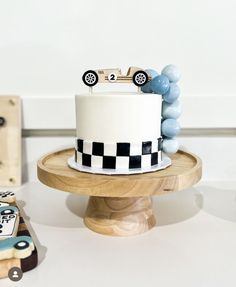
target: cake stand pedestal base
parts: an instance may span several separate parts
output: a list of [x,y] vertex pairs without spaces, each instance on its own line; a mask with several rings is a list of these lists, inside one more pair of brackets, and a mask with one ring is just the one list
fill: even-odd
[[74,153],[74,148],[71,148],[51,153],[42,157],[38,162],[38,177],[41,182],[50,187],[63,191],[72,192],[79,195],[89,195],[90,197],[84,221],[87,227],[98,233],[116,236],[128,236],[141,234],[155,226],[155,218],[153,213],[151,196],[164,194],[170,192],[174,192],[188,188],[194,185],[200,180],[202,172],[202,164],[200,159],[194,155],[180,150],[171,157],[172,165],[165,169],[154,172],[130,175],[105,175],[82,172],[73,169],[68,166],[68,159],[72,157]]
[[105,235],[120,236],[127,236],[140,234],[149,230],[156,225],[156,221],[153,213],[152,206],[152,202],[151,197],[128,197],[124,198],[114,197],[104,197],[90,196],[90,197],[84,221],[87,227],[95,232],[100,233]]

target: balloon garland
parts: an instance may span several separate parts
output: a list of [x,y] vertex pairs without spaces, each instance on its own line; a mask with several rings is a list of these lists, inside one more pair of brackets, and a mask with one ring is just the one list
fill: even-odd
[[179,123],[177,119],[180,117],[182,110],[181,105],[179,99],[180,93],[180,89],[177,83],[180,79],[181,75],[179,69],[174,65],[166,65],[159,75],[155,70],[149,69],[145,70],[148,75],[152,77],[152,80],[150,81],[141,88],[142,92],[147,93],[153,93],[162,95],[163,102],[162,107],[162,124],[161,128],[163,139],[162,146],[162,150],[167,153],[176,153],[179,148],[179,144],[176,138],[180,131],[180,127]]

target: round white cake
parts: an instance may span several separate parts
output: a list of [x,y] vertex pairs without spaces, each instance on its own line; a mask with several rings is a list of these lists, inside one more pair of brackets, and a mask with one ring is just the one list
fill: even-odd
[[78,166],[85,167],[85,171],[101,173],[108,173],[112,170],[115,173],[126,173],[140,170],[144,172],[153,170],[153,167],[160,165],[162,159],[161,144],[161,131],[162,97],[156,94],[140,93],[114,93],[95,93],[79,95],[75,96],[76,104],[76,136],[75,161]]

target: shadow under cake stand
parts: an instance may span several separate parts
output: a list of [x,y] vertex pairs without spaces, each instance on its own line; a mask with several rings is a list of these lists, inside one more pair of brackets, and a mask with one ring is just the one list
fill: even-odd
[[182,190],[191,187],[200,180],[202,172],[202,164],[200,158],[190,153],[179,151],[171,157],[172,161],[172,165],[164,170],[148,173],[132,175],[100,175],[76,171],[68,166],[67,161],[74,153],[74,149],[67,149],[52,153],[41,158],[38,162],[38,177],[41,182],[50,187],[63,191],[70,192],[81,195],[88,195],[90,196],[84,222],[89,229],[102,234],[117,236],[126,236],[140,234],[154,227],[156,223],[152,206],[151,196]]

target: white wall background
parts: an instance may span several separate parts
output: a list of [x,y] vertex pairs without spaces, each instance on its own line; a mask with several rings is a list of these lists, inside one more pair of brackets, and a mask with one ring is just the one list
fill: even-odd
[[88,68],[107,67],[120,67],[126,70],[130,64],[145,67],[152,67],[159,70],[168,63],[176,63],[181,69],[183,75],[181,85],[184,96],[204,95],[213,96],[223,96],[236,94],[235,75],[236,59],[235,55],[236,45],[234,30],[236,23],[235,11],[236,5],[234,0],[167,0],[163,1],[157,0],[98,0],[33,0],[0,0],[0,93],[31,94],[73,94],[84,89],[80,79],[82,72]]
[[[181,146],[198,154],[203,159],[205,180],[233,180],[236,172],[235,149],[236,122],[236,87],[235,83],[236,73],[236,39],[234,31],[236,26],[235,8],[236,2],[232,0],[129,0],[91,0],[87,1],[83,0],[0,0],[0,94],[12,94],[21,95],[23,102],[23,129],[35,130],[48,129],[75,129],[74,104],[73,94],[88,90],[81,82],[82,73],[87,69],[120,67],[125,71],[131,65],[160,70],[170,62],[179,66],[182,72],[181,88],[184,111],[180,121],[183,128],[226,129],[226,135],[219,138],[219,134],[213,132],[209,137],[198,135],[179,138]],[[62,132],[59,139],[34,137],[24,139],[24,164],[28,164],[28,170],[24,168],[24,179],[36,180],[36,160],[46,152],[66,146],[73,146],[73,138],[66,138]],[[123,89],[134,89],[133,85],[124,86]],[[231,135],[227,134],[227,129],[231,129]],[[108,88],[101,85],[97,89]]]
[[[21,286],[75,286],[74,274],[79,274],[79,286],[111,286],[111,277],[113,276],[112,286],[126,286],[132,277],[132,286],[158,286],[205,286],[210,287],[235,286],[235,227],[236,124],[236,57],[235,16],[236,0],[55,0],[0,0],[0,94],[16,94],[23,98],[23,134],[31,136],[22,139],[23,157],[23,183],[28,182],[16,193],[19,203],[38,248],[40,264],[34,271],[25,273]],[[75,127],[74,106],[74,94],[88,89],[81,83],[81,75],[87,68],[110,67],[120,67],[125,70],[131,65],[160,69],[170,62],[179,65],[183,75],[181,85],[184,110],[181,122],[185,135],[179,137],[181,147],[199,155],[203,162],[203,178],[197,188],[155,197],[154,206],[159,227],[146,235],[123,240],[95,235],[84,228],[81,216],[85,210],[86,198],[55,191],[44,186],[38,181],[36,172],[37,160],[46,153],[74,145],[73,135],[66,137],[66,132]],[[0,286],[12,286],[6,278]],[[203,181],[222,181],[222,183],[207,183]],[[43,136],[44,132],[49,133],[49,137]],[[59,136],[53,136],[55,129]],[[135,88],[131,85],[122,88]]]

